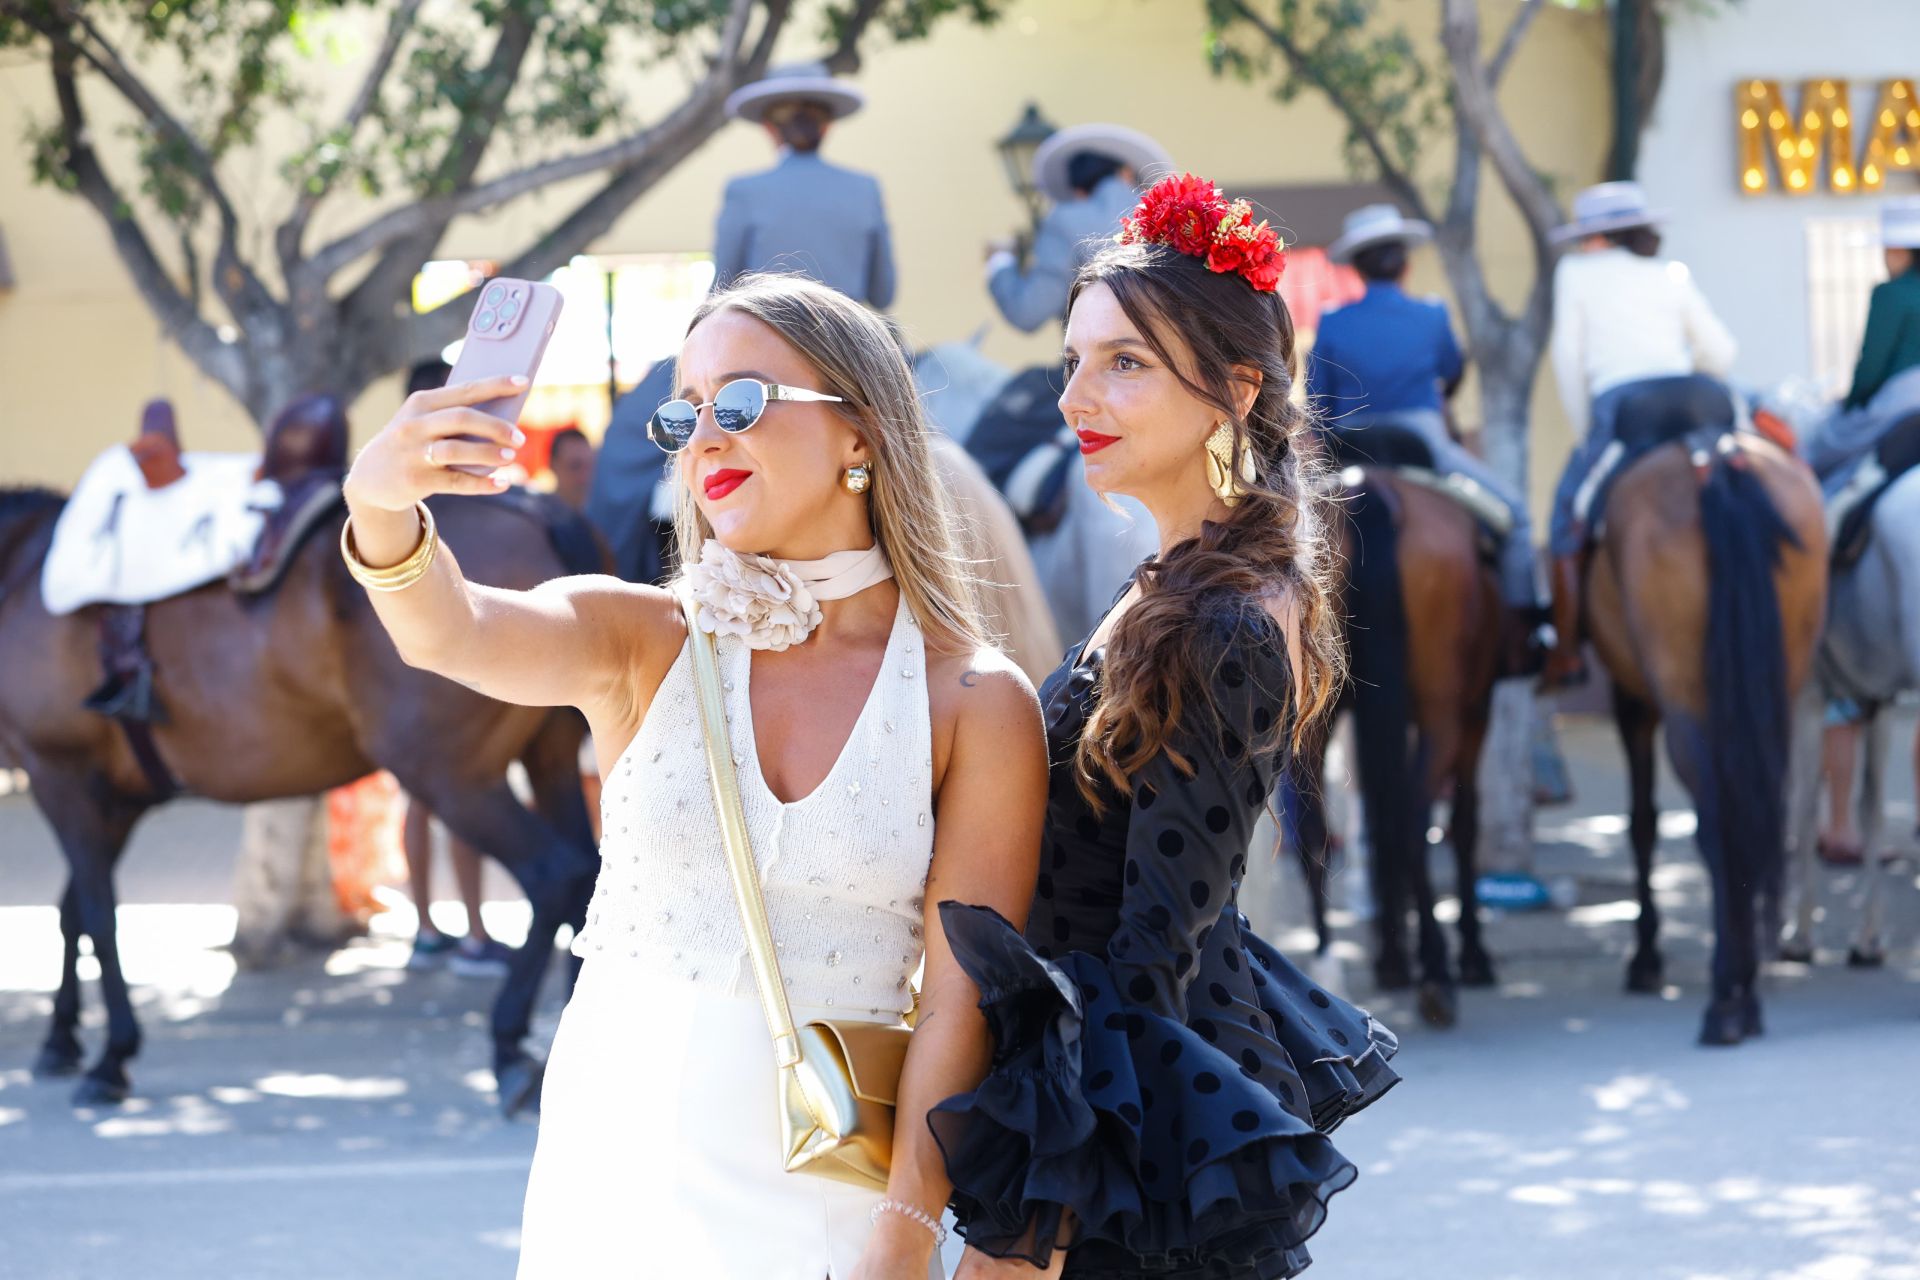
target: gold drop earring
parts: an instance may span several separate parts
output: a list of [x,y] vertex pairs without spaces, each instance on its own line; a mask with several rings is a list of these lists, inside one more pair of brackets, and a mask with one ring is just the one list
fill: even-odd
[[1236,465],[1234,432],[1230,422],[1222,419],[1204,443],[1209,484],[1223,503],[1230,507],[1237,505],[1255,481],[1255,473],[1250,449],[1239,453]]

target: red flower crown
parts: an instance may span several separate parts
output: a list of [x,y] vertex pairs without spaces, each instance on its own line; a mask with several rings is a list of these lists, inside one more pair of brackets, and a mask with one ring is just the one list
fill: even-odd
[[1132,214],[1123,220],[1117,239],[1121,244],[1146,243],[1165,245],[1181,253],[1202,258],[1210,270],[1219,273],[1237,273],[1259,292],[1275,292],[1285,269],[1285,256],[1279,237],[1266,221],[1255,222],[1251,204],[1244,199],[1229,202],[1212,182],[1188,173],[1159,181],[1144,194]]

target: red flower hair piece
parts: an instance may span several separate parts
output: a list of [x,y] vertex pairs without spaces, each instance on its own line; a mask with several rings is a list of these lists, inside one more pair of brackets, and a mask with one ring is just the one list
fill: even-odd
[[1118,242],[1162,244],[1186,255],[1201,257],[1212,272],[1238,274],[1257,291],[1274,292],[1285,269],[1285,255],[1277,233],[1264,221],[1255,222],[1251,205],[1245,200],[1228,201],[1212,182],[1189,173],[1160,180],[1144,194],[1132,214],[1123,220]]

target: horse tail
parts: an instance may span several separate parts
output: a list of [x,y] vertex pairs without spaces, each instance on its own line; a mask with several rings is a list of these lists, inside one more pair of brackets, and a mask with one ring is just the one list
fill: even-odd
[[1354,538],[1348,590],[1350,676],[1356,735],[1356,753],[1368,838],[1383,882],[1375,885],[1383,903],[1399,900],[1385,877],[1401,875],[1400,860],[1410,847],[1407,824],[1425,817],[1409,812],[1409,732],[1412,700],[1408,667],[1408,628],[1401,586],[1393,515],[1383,488],[1362,486],[1352,489],[1348,514]]
[[1700,511],[1709,569],[1707,633],[1704,658],[1710,779],[1731,884],[1762,894],[1776,893],[1783,866],[1790,712],[1784,630],[1774,579],[1784,545],[1799,546],[1799,538],[1779,513],[1759,476],[1737,455],[1717,460],[1700,491]]

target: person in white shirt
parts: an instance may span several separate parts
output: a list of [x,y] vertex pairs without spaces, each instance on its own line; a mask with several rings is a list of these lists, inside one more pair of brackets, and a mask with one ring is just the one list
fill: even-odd
[[1682,264],[1658,258],[1660,213],[1649,208],[1639,183],[1610,182],[1581,191],[1573,203],[1574,220],[1554,233],[1556,239],[1580,246],[1556,266],[1551,357],[1562,398],[1577,441],[1556,489],[1549,530],[1556,648],[1548,660],[1542,683],[1550,688],[1575,683],[1583,676],[1579,631],[1582,554],[1587,532],[1575,513],[1576,500],[1595,462],[1615,439],[1619,407],[1629,393],[1670,381],[1676,394],[1700,395],[1703,380],[1714,396],[1730,397],[1723,383],[1738,350],[1733,336],[1717,318]]

